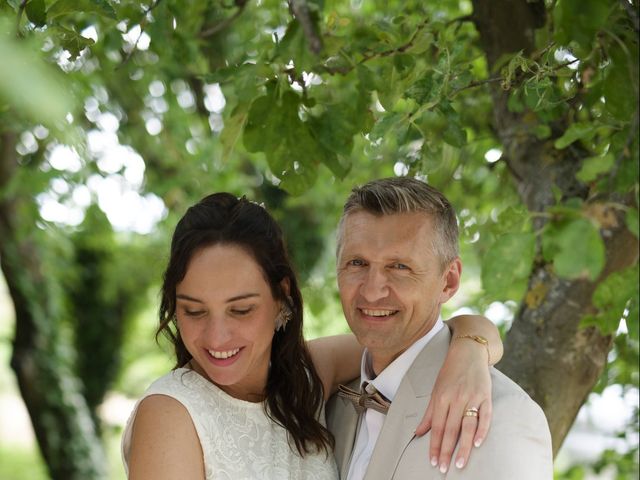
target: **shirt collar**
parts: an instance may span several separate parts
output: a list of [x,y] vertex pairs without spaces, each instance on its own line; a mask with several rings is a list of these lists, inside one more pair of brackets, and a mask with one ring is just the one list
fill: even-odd
[[428,343],[444,326],[443,319],[439,318],[429,332],[415,342],[385,368],[379,375],[375,376],[371,363],[371,357],[367,349],[364,351],[361,364],[361,387],[364,382],[372,383],[375,388],[390,401],[393,401],[402,380],[412,364],[418,355]]

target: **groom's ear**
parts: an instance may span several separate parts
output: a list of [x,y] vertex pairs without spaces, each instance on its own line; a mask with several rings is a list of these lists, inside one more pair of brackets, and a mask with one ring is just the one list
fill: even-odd
[[454,296],[460,286],[460,282],[462,270],[462,264],[460,258],[456,257],[445,269],[443,273],[443,288],[440,295],[440,303],[443,304],[447,302],[450,298]]

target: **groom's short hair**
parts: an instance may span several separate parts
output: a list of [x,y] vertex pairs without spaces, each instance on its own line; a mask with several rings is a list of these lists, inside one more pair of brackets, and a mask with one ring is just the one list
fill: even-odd
[[338,227],[337,240],[337,254],[339,255],[342,242],[345,219],[350,214],[362,211],[378,216],[418,212],[423,212],[431,217],[436,234],[431,245],[434,252],[439,259],[443,269],[458,256],[458,226],[454,208],[445,196],[435,188],[420,180],[408,177],[390,177],[371,181],[361,186],[354,187],[345,203]]

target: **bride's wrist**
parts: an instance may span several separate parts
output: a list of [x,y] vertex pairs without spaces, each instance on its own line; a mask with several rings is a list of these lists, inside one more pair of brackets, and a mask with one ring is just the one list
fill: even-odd
[[455,335],[451,341],[453,345],[476,345],[483,350],[487,361],[487,365],[491,365],[491,354],[488,340],[484,336],[471,334],[463,334],[461,335]]

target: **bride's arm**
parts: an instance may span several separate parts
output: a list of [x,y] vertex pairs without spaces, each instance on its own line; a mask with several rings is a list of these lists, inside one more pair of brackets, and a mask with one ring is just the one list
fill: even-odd
[[360,376],[360,368],[363,349],[353,334],[338,335],[318,338],[308,342],[308,347],[315,367],[323,386],[325,402],[337,390],[338,386]]
[[[492,414],[491,383],[488,365],[494,365],[502,358],[503,348],[499,333],[495,325],[483,316],[473,315],[462,315],[453,318],[446,322],[452,331],[450,347],[433,389],[429,405],[422,421],[415,433],[421,436],[431,429],[430,458],[431,463],[442,471],[448,470],[454,449],[460,443],[454,464],[460,469],[467,463],[472,445],[479,446],[487,435]],[[465,412],[470,408],[478,408],[478,416],[465,416]]]
[[205,475],[202,448],[194,425],[185,407],[175,399],[164,395],[152,395],[142,400],[138,408],[133,426],[131,445],[128,462],[130,480],[156,479],[167,480],[178,478],[193,480],[205,480]]

